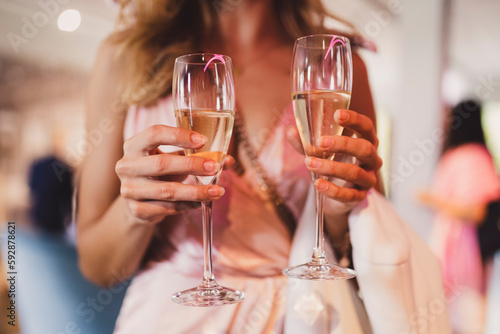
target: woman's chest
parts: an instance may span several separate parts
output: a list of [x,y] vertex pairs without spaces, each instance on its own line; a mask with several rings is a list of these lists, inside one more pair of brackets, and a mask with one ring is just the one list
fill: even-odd
[[291,103],[290,78],[290,67],[271,62],[262,66],[256,66],[236,76],[235,81],[235,86],[237,106],[236,107],[237,111],[244,122],[250,140],[254,147],[258,149],[263,145],[268,133],[274,128],[281,118],[283,113]]

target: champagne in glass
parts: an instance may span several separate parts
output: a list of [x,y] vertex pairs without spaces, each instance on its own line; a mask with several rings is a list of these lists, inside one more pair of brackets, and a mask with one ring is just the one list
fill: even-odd
[[317,140],[323,136],[341,135],[343,128],[334,121],[334,112],[339,109],[348,109],[350,101],[350,92],[346,91],[311,91],[313,92],[296,93],[292,95],[294,113],[302,144],[306,150],[305,152],[307,156],[313,156],[326,159],[333,159],[334,155],[317,147]]
[[[175,62],[173,80],[173,96],[176,119],[179,127],[192,130],[206,136],[208,140],[201,149],[185,149],[185,154],[189,156],[201,156],[212,159],[222,164],[228,148],[233,127],[234,119],[234,108],[235,104],[232,65],[230,57],[221,55],[204,53],[206,54],[192,54],[178,57]],[[212,201],[201,202],[202,210],[204,263],[204,272],[201,284],[194,288],[175,293],[171,298],[177,303],[189,306],[216,306],[241,302],[245,296],[244,292],[224,287],[217,284],[213,273],[211,252],[212,244]],[[205,185],[216,184],[221,170],[214,176],[195,176],[195,183]]]
[[[348,109],[350,101],[352,82],[352,61],[349,41],[346,37],[331,35],[313,35],[300,38],[295,42],[292,68],[292,96],[294,113],[302,144],[306,155],[324,159],[334,159],[334,154],[324,149],[320,148],[318,144],[322,137],[340,135],[344,129],[335,122],[334,114],[337,109]],[[315,243],[311,262],[284,269],[283,274],[291,278],[295,278],[315,280],[327,280],[346,279],[355,277],[355,271],[348,268],[343,268],[328,261],[324,249],[324,231],[323,212],[324,196],[315,190],[316,218]],[[324,177],[311,173],[313,181]]]
[[[200,156],[214,160],[222,164],[229,145],[233,127],[234,119],[234,112],[230,110],[175,110],[176,119],[179,127],[197,132],[205,135],[208,139],[207,143],[200,149],[185,149],[185,154],[189,156]],[[214,176],[197,176],[197,179],[203,184],[210,184]]]

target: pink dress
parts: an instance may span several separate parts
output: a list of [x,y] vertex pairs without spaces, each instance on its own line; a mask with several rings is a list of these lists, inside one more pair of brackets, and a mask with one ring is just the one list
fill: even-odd
[[[287,279],[281,273],[283,268],[309,261],[312,252],[315,234],[314,219],[314,194],[308,172],[304,165],[304,158],[289,145],[285,135],[286,128],[294,123],[292,108],[287,107],[259,154],[259,159],[271,179],[275,181],[278,191],[297,218],[297,228],[293,240],[258,186],[255,175],[250,169],[241,178],[231,171],[224,171],[220,180],[226,191],[225,195],[213,203],[214,223],[214,271],[219,284],[244,291],[247,295],[243,302],[227,306],[202,308],[177,305],[170,299],[173,293],[197,286],[201,282],[203,257],[200,209],[169,218],[168,222],[158,225],[142,266],[129,287],[115,328],[114,334],[160,333],[185,334],[259,333],[268,334],[389,334],[416,333],[419,321],[415,322],[415,315],[443,295],[438,263],[423,241],[399,218],[388,201],[375,191],[370,191],[366,199],[355,208],[349,219],[355,268],[358,272],[359,291],[348,281],[314,281]],[[130,108],[124,128],[125,139],[152,125],[160,123],[175,126],[172,102],[169,97],[150,108]],[[440,314],[434,314],[431,322],[425,324],[429,334],[449,333],[447,314],[442,307]],[[326,242],[326,250],[329,260],[335,263],[335,258]],[[173,147],[159,147],[165,152],[179,149]],[[359,295],[365,296],[364,305]]]
[[[215,277],[219,284],[244,291],[247,295],[243,302],[230,306],[201,308],[177,305],[170,299],[173,293],[197,286],[201,282],[203,268],[201,209],[171,217],[157,227],[143,267],[133,280],[128,290],[115,330],[117,334],[140,333],[282,333],[284,329],[285,298],[287,281],[281,272],[288,266],[291,247],[291,238],[287,229],[281,221],[257,184],[255,175],[250,169],[240,178],[232,170],[222,171],[219,184],[226,189],[225,196],[213,203],[213,254]],[[305,207],[311,183],[309,174],[304,164],[304,158],[287,143],[285,132],[287,127],[295,123],[291,106],[283,113],[259,155],[259,159],[271,179],[276,183],[279,192],[298,220]],[[151,125],[160,123],[176,127],[171,97],[159,101],[156,106],[148,108],[131,108],[128,113],[124,131],[125,140]],[[336,323],[353,310],[353,306],[341,306],[342,310],[334,314]],[[349,330],[349,326],[360,326],[349,318],[350,325],[344,325],[344,332],[356,333],[362,330]],[[159,147],[164,152],[180,150],[176,147]],[[344,282],[337,285],[345,290]],[[342,326],[338,326],[336,333],[342,331]],[[307,316],[308,322],[315,318]],[[317,304],[313,297],[313,306]],[[299,312],[311,312],[307,309]],[[293,333],[293,329],[285,332]]]
[[[441,260],[443,276],[449,307],[452,325],[456,333],[480,333],[483,321],[484,293],[482,264],[477,241],[476,228],[472,223],[448,216],[444,213],[437,213],[430,241],[431,246]],[[441,160],[436,172],[433,192],[441,198],[465,205],[486,203],[500,196],[500,182],[490,155],[484,146],[477,144],[466,144],[448,151]]]

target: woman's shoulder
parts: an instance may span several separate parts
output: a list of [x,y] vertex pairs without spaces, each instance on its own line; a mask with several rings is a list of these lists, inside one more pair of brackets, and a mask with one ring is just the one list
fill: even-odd
[[102,41],[98,47],[91,72],[89,78],[86,90],[87,120],[99,121],[104,117],[113,119],[123,112],[125,112],[126,106],[121,104],[121,88],[124,80],[123,73],[124,63],[118,51],[118,45],[109,37]]
[[90,75],[90,85],[97,85],[100,83],[104,84],[108,86],[112,85],[118,87],[123,79],[123,70],[125,63],[122,55],[120,51],[120,46],[116,41],[114,35],[110,35],[103,40],[102,40],[98,46],[95,56],[93,66]]
[[468,143],[456,147],[452,149],[447,152],[446,156],[457,157],[462,157],[466,159],[472,159],[470,160],[481,159],[486,159],[491,160],[491,155],[487,148],[483,144],[477,143]]
[[110,34],[101,41],[98,46],[96,54],[96,60],[106,64],[110,66],[119,66],[122,62],[122,54],[119,42],[120,34],[119,32],[115,32]]
[[440,168],[448,171],[453,170],[460,174],[466,171],[469,171],[475,174],[479,173],[484,174],[496,174],[493,159],[489,151],[484,145],[477,143],[468,143],[452,148],[445,152],[440,162]]

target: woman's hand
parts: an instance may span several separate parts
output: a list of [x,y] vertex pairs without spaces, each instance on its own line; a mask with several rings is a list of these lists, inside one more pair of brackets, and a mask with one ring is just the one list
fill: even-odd
[[[331,153],[335,153],[336,157],[334,161],[309,156],[305,160],[306,166],[310,171],[319,175],[341,179],[353,184],[353,187],[342,187],[323,179],[316,180],[314,184],[316,189],[327,197],[346,204],[352,207],[364,199],[368,190],[375,186],[377,182],[376,172],[382,165],[382,159],[377,155],[378,140],[372,120],[368,117],[350,110],[336,110],[334,116],[337,123],[345,128],[345,132],[354,132],[358,137],[338,136],[322,137],[317,144],[319,148]],[[291,143],[295,146],[300,142],[296,128],[288,133]],[[359,164],[341,162],[337,160],[341,155],[354,157],[358,160]]]
[[195,132],[189,130],[161,125],[154,125],[124,142],[124,157],[117,162],[115,170],[121,182],[120,193],[127,201],[131,214],[140,221],[147,223],[158,223],[166,216],[176,214],[191,208],[198,207],[200,201],[210,201],[220,198],[224,193],[224,189],[216,185],[194,185],[181,183],[189,174],[206,176],[217,174],[221,167],[219,163],[211,159],[195,156],[185,156],[178,153],[163,153],[157,149],[159,145],[172,145],[182,148],[199,149],[206,143],[207,138]]

